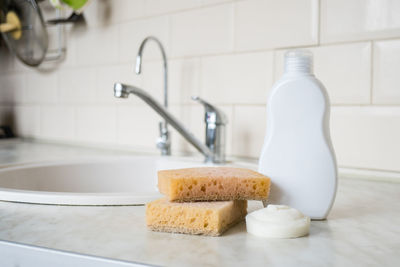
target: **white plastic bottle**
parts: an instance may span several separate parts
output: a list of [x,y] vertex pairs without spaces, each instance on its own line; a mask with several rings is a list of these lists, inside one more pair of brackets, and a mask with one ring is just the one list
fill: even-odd
[[313,74],[312,53],[306,50],[294,50],[285,53],[284,73],[282,77],[273,87],[270,93],[267,105],[267,129],[264,143],[259,161],[259,172],[271,177],[272,184],[270,197],[268,202],[272,204],[281,204],[290,206],[300,211],[313,219],[326,219],[335,199],[337,184],[337,167],[334,152],[330,138],[329,123],[330,107],[328,95],[322,83],[317,80]]

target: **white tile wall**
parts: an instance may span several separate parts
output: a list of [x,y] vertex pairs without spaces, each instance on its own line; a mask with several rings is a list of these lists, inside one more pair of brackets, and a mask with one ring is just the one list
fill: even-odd
[[20,135],[27,137],[40,137],[40,109],[38,106],[29,105],[25,106],[14,106],[14,113],[15,114],[14,121],[14,127],[16,132]]
[[[220,104],[237,103],[255,104],[260,103],[266,103],[267,95],[267,90],[271,87],[273,79],[273,54],[270,52],[262,52],[260,53],[251,53],[230,55],[210,57],[203,58],[201,71],[202,75],[201,83],[202,91],[202,95],[206,96],[212,102]],[[235,77],[241,77],[241,79],[235,79]]]
[[236,0],[203,0],[201,1],[203,6],[211,5],[221,3],[232,2]]
[[25,102],[30,103],[55,103],[58,98],[58,76],[56,72],[48,73],[38,73],[30,72],[27,76],[27,84],[25,88],[24,98]]
[[[257,158],[262,146],[265,129],[266,96],[272,84],[282,74],[284,53],[288,48],[307,47],[315,54],[315,74],[327,87],[332,103],[332,136],[340,166],[367,169],[400,171],[400,149],[398,139],[400,127],[400,74],[400,1],[390,0],[248,0],[244,1],[224,0],[124,0],[114,1],[92,1],[85,13],[87,26],[67,26],[67,58],[61,62],[42,65],[39,70],[26,67],[11,57],[4,45],[0,43],[0,123],[11,123],[21,136],[67,141],[116,144],[154,152],[160,118],[142,101],[134,96],[124,99],[114,99],[113,84],[118,81],[141,87],[161,101],[163,81],[160,51],[155,43],[149,43],[144,52],[143,73],[139,75],[134,74],[134,63],[138,47],[145,36],[154,35],[165,45],[169,67],[169,90],[170,110],[200,139],[204,138],[203,108],[189,98],[193,95],[199,95],[216,104],[228,115],[227,154],[231,155]],[[173,152],[198,153],[170,127],[172,132]]]
[[374,66],[373,102],[377,104],[400,104],[400,77],[399,73],[400,67],[400,40],[390,40],[388,41],[379,41],[374,44]]
[[335,148],[339,165],[344,166],[369,169],[380,169],[396,171],[400,171],[400,166],[399,162],[400,156],[400,144],[399,140],[400,132],[400,107],[334,107],[332,110],[331,129],[333,144]]
[[77,60],[79,65],[89,65],[93,66],[99,64],[106,64],[116,62],[118,61],[118,32],[119,28],[116,26],[108,26],[106,27],[90,29],[89,31],[81,32],[75,35],[77,39],[76,40],[77,49],[76,50],[77,56]]
[[96,143],[115,143],[116,139],[116,133],[117,127],[116,114],[117,110],[116,107],[110,106],[101,107],[103,106],[84,106],[76,108],[75,122],[76,120],[76,136],[77,140],[85,142]]
[[228,4],[223,6],[215,6],[171,15],[171,36],[172,56],[185,56],[207,54],[214,54],[232,51],[233,47],[233,18],[234,12],[233,5]]
[[148,107],[146,106],[136,106],[121,106],[117,107],[117,143],[124,145],[131,145],[143,149],[145,148],[156,152],[155,143],[159,135],[159,131],[158,124],[160,120],[159,116]]
[[246,50],[265,49],[271,48],[299,46],[317,44],[318,40],[318,0],[282,0],[278,1],[270,0],[258,0],[256,1],[241,1],[235,4],[236,18],[235,25],[236,29],[235,42],[235,48],[240,51]]
[[75,117],[74,108],[68,106],[64,106],[51,105],[40,107],[40,137],[49,139],[54,140],[73,140],[75,135]]
[[100,1],[92,1],[92,2],[85,10],[86,20],[90,26],[101,26],[123,22],[138,18],[145,17],[145,4],[146,0],[118,0],[118,5],[113,4],[114,1],[110,0],[106,0]]
[[266,108],[263,106],[235,106],[234,109],[233,132],[233,141],[232,146],[234,155],[239,156],[250,157],[257,158],[260,154],[264,139],[266,126]]
[[[139,75],[142,80],[142,88],[144,89],[153,96],[160,102],[163,103],[164,85],[164,70],[163,65],[161,61],[152,61],[150,62],[144,62],[142,65],[142,73]],[[175,89],[170,88],[170,92]],[[137,74],[132,74],[135,75]]]
[[59,102],[66,103],[85,103],[93,101],[95,96],[95,69],[80,68],[71,69],[63,70],[59,71],[58,81],[59,97]]
[[169,99],[171,103],[175,104],[188,103],[192,103],[191,97],[195,96],[200,94],[201,70],[201,60],[198,58],[192,58],[188,59],[178,59],[169,61]]
[[[204,108],[199,105],[194,106],[192,105],[173,105],[171,109],[172,114],[182,121],[186,125],[188,130],[195,136],[200,140],[205,140],[204,114]],[[170,129],[171,131],[172,152],[186,151],[192,153],[196,153],[197,150],[190,144],[174,129]]]
[[9,74],[5,75],[0,75],[1,91],[0,103],[6,104],[8,103],[9,104],[23,102],[25,98],[24,95],[24,91],[26,87],[26,81],[25,74]]
[[[138,20],[127,23],[121,24],[119,28],[119,62],[134,62],[140,45],[144,38],[148,36],[156,36],[163,44],[168,53],[170,51],[169,46],[169,16],[163,16]],[[146,46],[143,56],[144,60],[151,59],[157,59],[161,58],[161,54],[155,42],[151,41]],[[118,40],[113,43],[118,44]]]
[[154,15],[167,13],[179,11],[199,7],[201,6],[201,0],[171,0],[167,1],[163,0],[146,0],[145,3],[145,13],[150,16]]
[[332,42],[337,42],[376,39],[394,37],[400,36],[400,18],[398,14],[400,13],[400,2],[396,0],[380,0],[376,1],[372,0],[321,0],[321,43]]

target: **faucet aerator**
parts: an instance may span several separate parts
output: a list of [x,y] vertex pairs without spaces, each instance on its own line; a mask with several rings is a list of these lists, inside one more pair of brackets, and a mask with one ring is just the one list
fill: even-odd
[[120,83],[115,83],[114,86],[114,96],[117,98],[128,98],[129,94],[126,90],[124,86]]

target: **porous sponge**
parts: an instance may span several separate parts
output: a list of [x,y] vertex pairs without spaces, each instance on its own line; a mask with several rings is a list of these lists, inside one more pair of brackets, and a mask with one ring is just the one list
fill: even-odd
[[264,200],[268,198],[270,186],[270,178],[267,177],[257,172],[247,169],[227,167],[202,167],[198,168],[192,168],[172,170],[162,170],[158,172],[158,186],[161,193],[167,196],[170,201],[182,202],[193,201],[235,200]]
[[146,204],[146,221],[147,225],[151,230],[156,231],[181,233],[192,234],[200,234],[214,236],[219,236],[231,226],[242,220],[247,213],[247,201],[243,200],[227,201],[201,202],[187,202],[183,203],[169,202],[166,198],[162,198]]

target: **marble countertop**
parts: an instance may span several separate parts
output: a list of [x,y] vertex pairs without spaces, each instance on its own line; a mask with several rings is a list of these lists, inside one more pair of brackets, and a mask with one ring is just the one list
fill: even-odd
[[[309,236],[296,239],[263,239],[247,234],[244,221],[229,230],[221,237],[211,237],[152,232],[147,229],[145,223],[145,208],[141,206],[98,206],[92,207],[72,206],[39,205],[18,203],[0,202],[0,239],[15,242],[109,258],[165,266],[325,266],[398,266],[400,262],[400,184],[367,181],[352,179],[340,179],[335,203],[327,221],[312,221]],[[0,164],[12,164],[30,153],[27,149],[34,149],[37,156],[43,153],[43,159],[48,159],[50,149],[55,155],[70,157],[83,154],[89,156],[99,154],[95,150],[87,149],[70,148],[64,152],[66,148],[52,145],[30,144],[23,143],[19,145],[8,146],[8,153],[0,145]],[[249,205],[249,211],[262,207],[261,202],[251,201]]]

